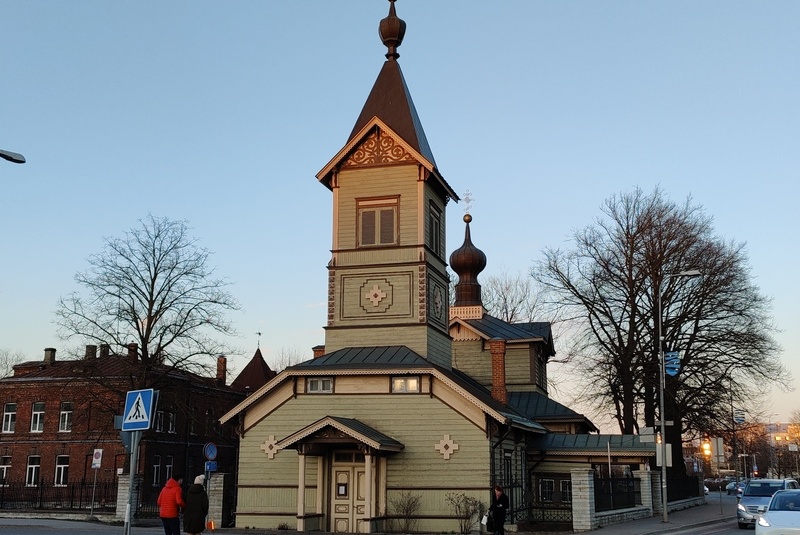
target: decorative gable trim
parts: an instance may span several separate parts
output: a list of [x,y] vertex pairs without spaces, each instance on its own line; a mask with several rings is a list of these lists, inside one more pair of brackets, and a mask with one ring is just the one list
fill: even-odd
[[358,147],[356,147],[342,163],[341,168],[361,167],[409,162],[416,163],[415,157],[409,152],[404,144],[399,142],[393,137],[379,128],[374,128]]

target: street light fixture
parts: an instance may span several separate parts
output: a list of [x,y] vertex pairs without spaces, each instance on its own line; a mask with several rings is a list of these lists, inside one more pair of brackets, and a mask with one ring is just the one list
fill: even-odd
[[663,517],[662,522],[668,523],[667,475],[667,451],[666,430],[665,407],[665,356],[663,346],[662,319],[662,288],[670,278],[685,277],[689,278],[703,275],[700,270],[694,269],[670,274],[665,274],[658,292],[658,341],[660,368],[660,382],[659,399],[661,443],[661,463],[662,467],[661,476],[661,484]]
[[21,164],[26,162],[25,157],[21,154],[13,152],[0,149],[0,157],[6,160],[11,162]]

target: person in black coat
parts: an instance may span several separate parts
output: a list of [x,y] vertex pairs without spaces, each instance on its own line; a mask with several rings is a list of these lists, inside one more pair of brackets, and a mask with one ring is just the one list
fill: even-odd
[[508,497],[500,486],[494,486],[494,497],[493,502],[489,509],[493,523],[493,533],[496,535],[504,535],[504,525],[507,511],[509,507],[509,501]]
[[202,533],[206,527],[206,518],[209,508],[209,502],[208,497],[203,485],[205,479],[205,475],[199,475],[194,479],[194,484],[190,486],[185,496],[185,506],[183,518],[184,532],[195,535]]

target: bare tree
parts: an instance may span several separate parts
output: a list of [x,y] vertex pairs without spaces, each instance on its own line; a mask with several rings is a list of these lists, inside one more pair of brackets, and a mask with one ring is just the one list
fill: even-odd
[[137,342],[140,361],[149,369],[157,365],[166,364],[183,369],[200,369],[204,367],[202,357],[211,357],[227,352],[227,348],[217,337],[236,334],[224,314],[238,309],[238,302],[224,289],[230,284],[216,276],[209,264],[210,252],[199,246],[197,240],[190,236],[186,221],[175,221],[150,215],[122,238],[106,238],[103,252],[89,257],[90,270],[75,275],[76,282],[84,288],[84,293],[75,292],[59,300],[56,316],[60,337],[120,347]]
[[294,365],[309,359],[300,348],[296,347],[286,348],[288,347],[282,347],[276,356],[271,359],[270,368],[276,372],[280,372],[286,368]]
[[[532,276],[550,291],[549,304],[560,308],[576,328],[570,352],[585,381],[585,393],[599,398],[613,415],[623,433],[633,433],[641,423],[652,426],[660,416],[658,398],[660,378],[658,328],[662,320],[662,349],[681,351],[681,367],[676,376],[667,376],[664,414],[676,424],[668,428],[667,439],[674,447],[674,458],[680,458],[681,433],[687,430],[713,430],[720,419],[729,418],[731,399],[742,403],[755,394],[759,384],[787,384],[788,378],[779,360],[779,349],[772,336],[775,331],[770,315],[770,302],[751,281],[744,245],[724,242],[714,235],[711,218],[689,200],[679,205],[667,199],[658,188],[649,196],[638,190],[608,198],[602,209],[602,217],[573,235],[573,251],[546,250],[544,260],[533,267]],[[703,272],[701,279],[669,276],[692,268]]]
[[527,274],[518,273],[513,275],[504,269],[497,275],[489,276],[482,283],[482,299],[484,306],[490,314],[507,322],[511,323],[536,320],[541,298],[540,291],[534,280]]
[[23,353],[18,351],[13,351],[6,349],[0,348],[0,378],[4,378],[13,375],[13,369],[14,365],[23,362],[25,358]]

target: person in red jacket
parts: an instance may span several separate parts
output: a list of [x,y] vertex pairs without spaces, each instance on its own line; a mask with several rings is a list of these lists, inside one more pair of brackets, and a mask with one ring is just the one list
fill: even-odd
[[185,508],[186,505],[183,499],[183,495],[181,486],[183,478],[178,475],[174,475],[166,483],[159,495],[157,502],[159,509],[159,516],[161,519],[164,527],[165,535],[180,535],[180,517],[179,519],[180,508]]

